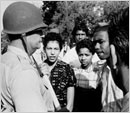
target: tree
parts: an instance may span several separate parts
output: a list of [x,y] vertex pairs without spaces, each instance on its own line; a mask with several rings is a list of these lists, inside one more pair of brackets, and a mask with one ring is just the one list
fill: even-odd
[[55,14],[55,12],[57,9],[57,2],[55,1],[43,1],[44,6],[43,4],[42,8],[43,12],[44,22],[48,25],[52,23],[52,19],[54,14]]
[[[43,6],[41,7],[43,18],[44,16],[43,20],[50,28],[54,28],[55,27],[59,28],[61,34],[64,40],[67,40],[69,43],[72,39],[72,37],[71,33],[73,29],[73,27],[81,21],[85,21],[86,24],[90,30],[90,34],[94,33],[93,32],[93,29],[98,22],[105,21],[110,21],[111,17],[114,13],[118,12],[122,9],[129,7],[129,1],[43,1]],[[4,44],[3,45],[4,40],[3,42],[2,40],[2,48]]]

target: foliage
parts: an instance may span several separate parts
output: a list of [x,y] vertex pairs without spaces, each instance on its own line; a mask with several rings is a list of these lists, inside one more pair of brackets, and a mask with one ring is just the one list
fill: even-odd
[[[60,30],[61,34],[63,38],[64,39],[69,41],[72,38],[71,33],[73,29],[74,25],[78,24],[82,21],[84,21],[89,28],[90,29],[90,33],[92,33],[92,31],[97,22],[104,21],[108,21],[108,16],[112,13],[118,12],[121,9],[123,9],[129,6],[129,1],[48,1],[44,2],[43,0],[44,4],[44,9],[43,13],[45,11],[45,7],[50,7],[50,11],[48,11],[48,15],[50,15],[51,16],[49,17],[45,15],[45,19],[44,19],[47,23],[48,24],[52,27],[58,27]],[[94,12],[94,7],[99,7],[99,10],[95,11]],[[102,11],[102,15],[100,16],[97,15]],[[103,10],[104,11],[100,10],[101,7]],[[50,20],[50,17],[53,17],[51,18],[51,22]],[[53,11],[53,15],[52,13]]]
[[[73,27],[83,21],[88,27],[90,31],[90,34],[92,34],[94,26],[99,22],[104,21],[110,21],[111,17],[110,15],[112,15],[117,12],[118,12],[122,9],[129,7],[129,1],[43,1],[43,5],[41,8],[43,17],[43,21],[51,28],[53,28],[55,27],[59,28],[61,34],[63,38],[63,39],[68,41],[68,43],[73,43],[73,39],[71,33],[73,29]],[[2,49],[3,47],[3,45],[7,45],[6,44],[2,44]],[[97,7],[97,10],[94,10],[94,8],[96,9]],[[2,39],[2,43],[4,42]]]
[[57,9],[57,2],[55,1],[44,1],[43,3],[45,4],[42,6],[43,14],[44,19],[45,23],[49,25],[51,22],[52,24],[52,18],[54,14],[56,9]]

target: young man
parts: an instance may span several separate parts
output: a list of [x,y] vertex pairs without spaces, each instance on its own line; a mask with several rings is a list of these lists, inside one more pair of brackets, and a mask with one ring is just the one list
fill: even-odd
[[43,83],[42,77],[38,71],[34,66],[34,65],[31,60],[30,56],[39,48],[42,41],[41,37],[43,28],[47,27],[47,25],[43,23],[41,14],[39,9],[33,5],[29,3],[25,2],[15,2],[8,6],[4,13],[3,20],[3,29],[5,33],[9,36],[10,41],[11,41],[6,53],[2,55],[1,64],[1,78],[2,76],[1,87],[2,90],[1,95],[2,99],[1,100],[1,111],[6,112],[41,112],[54,111],[53,101],[52,100],[49,92],[45,86],[44,81]]
[[[74,29],[73,30],[72,34],[74,38],[76,43],[77,43],[82,40],[86,38],[88,39],[88,29],[86,25],[84,24],[86,23],[80,23],[79,25],[75,25]],[[62,61],[63,61],[73,66],[73,65],[78,67],[79,65],[80,67],[80,64],[77,53],[75,49],[75,46],[69,50],[62,59]],[[95,54],[93,56],[92,62],[95,62],[99,60],[98,56]]]
[[61,107],[61,110],[59,111],[72,111],[73,107],[74,98],[74,94],[75,78],[73,69],[68,65],[70,64],[63,63],[65,62],[59,60],[58,57],[60,52],[62,48],[62,40],[60,35],[56,33],[48,33],[45,37],[43,43],[44,44],[44,48],[47,58],[45,61],[45,63],[47,63],[49,67],[50,73],[49,80],[50,78],[51,83],[57,97]]
[[[123,93],[115,84],[112,77],[110,68],[108,66],[105,68],[103,68],[102,83],[103,88],[102,95],[102,99],[103,111],[113,111],[114,107],[113,103],[115,100],[123,98]],[[100,23],[95,29],[94,35],[93,38],[95,39],[93,39],[95,46],[95,50],[97,54],[101,60],[107,60],[106,64],[109,65],[108,59],[110,58],[110,43],[109,39],[108,30],[109,25],[106,23]],[[119,105],[120,107],[120,104]]]
[[78,55],[81,66],[78,68],[74,68],[76,79],[77,79],[75,93],[75,100],[74,111],[79,112],[93,112],[91,111],[99,112],[101,109],[101,87],[99,87],[100,79],[100,69],[99,71],[95,70],[99,68],[98,67],[96,63],[92,63],[92,59],[94,52],[95,54],[93,42],[92,41],[88,39],[85,39],[76,44],[76,51]]
[[[109,59],[110,63],[109,64],[111,63],[110,68],[111,66],[112,74],[113,78],[116,84],[123,92],[124,97],[123,98],[121,102],[121,106],[120,111],[123,112],[129,112],[129,7],[128,7],[115,15],[112,20],[110,24],[110,26],[108,30],[109,35],[110,39],[110,45],[111,55],[111,59]],[[114,110],[117,111],[117,109]]]

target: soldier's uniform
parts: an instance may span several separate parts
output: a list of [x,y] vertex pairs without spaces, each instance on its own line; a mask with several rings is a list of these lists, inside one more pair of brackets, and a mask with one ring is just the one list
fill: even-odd
[[45,86],[44,81],[43,83],[43,78],[39,75],[38,71],[34,68],[32,63],[27,54],[27,53],[20,49],[12,46],[9,46],[7,52],[2,56],[1,63],[2,63],[1,68],[2,71],[1,72],[2,79],[1,83],[2,93],[1,91],[2,97],[2,111],[10,111],[8,112],[15,111],[22,111],[22,112],[26,111],[30,111],[30,107],[31,109],[31,110],[36,112],[45,111],[45,112],[50,111],[54,111],[54,108],[51,96],[50,97],[50,93],[48,90]]

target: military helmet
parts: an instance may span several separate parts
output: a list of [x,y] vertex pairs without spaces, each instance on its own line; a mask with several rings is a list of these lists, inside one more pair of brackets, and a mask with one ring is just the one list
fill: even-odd
[[30,3],[26,2],[15,2],[13,3],[7,7],[7,8],[4,13],[3,18],[3,31],[8,34],[21,34],[29,32],[38,28],[44,27],[48,27],[47,26],[44,22],[43,24],[42,16],[40,12],[40,8],[39,10],[37,7]]

